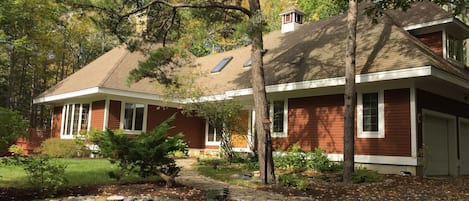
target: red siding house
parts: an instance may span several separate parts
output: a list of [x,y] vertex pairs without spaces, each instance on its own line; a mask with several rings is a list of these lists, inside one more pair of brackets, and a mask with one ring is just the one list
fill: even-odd
[[[374,25],[366,15],[359,17],[357,41],[357,66],[356,70],[357,96],[355,162],[386,173],[398,173],[403,170],[422,175],[469,175],[469,74],[463,52],[463,40],[469,38],[469,27],[453,16],[432,3],[424,2],[416,4],[406,12],[388,11]],[[344,92],[346,21],[346,15],[332,17],[309,24],[302,24],[303,13],[292,7],[281,14],[283,25],[282,29],[264,35],[264,68],[272,125],[273,146],[276,151],[286,150],[294,144],[300,144],[306,151],[318,147],[324,148],[332,160],[343,160]],[[192,154],[219,149],[219,138],[215,130],[202,119],[183,115],[178,108],[182,103],[165,101],[160,90],[147,79],[128,86],[126,81],[129,71],[137,66],[144,58],[143,53],[127,51],[124,47],[117,47],[97,59],[37,97],[34,103],[53,105],[51,135],[65,139],[71,139],[74,133],[91,129],[123,129],[127,134],[135,135],[153,128],[163,120],[176,113],[175,128],[172,133],[183,132]],[[250,151],[254,112],[250,76],[250,46],[194,59],[194,63],[183,68],[182,72],[196,72],[203,74],[195,80],[207,93],[207,100],[226,99],[236,99],[245,104],[241,123],[247,128],[245,133],[234,133],[233,144],[237,151]]]

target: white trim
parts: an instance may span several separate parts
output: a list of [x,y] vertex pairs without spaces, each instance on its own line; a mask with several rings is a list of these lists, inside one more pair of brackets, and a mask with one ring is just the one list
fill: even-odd
[[[357,94],[357,133],[358,131],[357,137],[360,138],[385,138],[385,120],[384,115],[385,117],[384,104],[384,91],[382,90],[377,90],[379,91],[367,92],[362,92]],[[363,108],[362,97],[364,93],[378,93],[378,131],[363,131]]]
[[452,17],[450,18],[448,18],[434,21],[423,23],[412,25],[407,26],[403,27],[404,30],[409,31],[411,30],[423,28],[437,25],[442,24],[444,24],[449,23],[454,21],[454,18]]
[[[146,131],[147,119],[148,108],[148,104],[132,102],[130,101],[120,101],[121,103],[120,117],[119,128],[123,130],[125,134],[141,134],[141,133]],[[142,123],[142,130],[135,130],[135,129],[136,107],[133,107],[132,116],[132,129],[124,129],[125,113],[125,106],[127,103],[135,106],[138,105],[143,105],[144,107]]]
[[[222,141],[212,141],[208,141],[208,137],[209,125],[208,121],[204,121],[206,122],[205,129],[205,145],[214,146],[220,146],[221,142]],[[215,140],[216,140],[217,131],[215,127],[214,129],[214,136]]]
[[[390,80],[410,78],[417,77],[423,77],[432,75],[432,66],[424,66],[420,67],[396,70],[364,74],[356,75],[356,83],[366,83],[370,82]],[[266,86],[266,92],[268,93],[290,91],[306,89],[327,87],[340,86],[345,85],[345,77],[337,77],[335,78],[329,78],[323,79],[289,83]],[[225,94],[230,97],[237,96],[241,96],[252,95],[252,88],[243,89],[227,91]]]
[[442,44],[443,48],[442,46],[443,57],[444,59],[448,59],[448,57],[447,52],[448,54],[447,47],[447,35],[446,30],[445,28],[442,32]]
[[[355,154],[354,159],[356,163],[360,163],[381,164],[400,165],[417,166],[417,157],[392,156],[370,155],[356,155]],[[328,158],[333,161],[343,161],[343,154],[339,154],[331,153],[332,154],[327,154]]]
[[[150,100],[163,101],[164,99],[156,94],[152,94],[122,90],[116,89],[112,89],[100,87],[91,87],[93,88],[89,88],[76,91],[63,93],[61,94],[42,97],[34,99],[33,102],[34,104],[43,103],[62,100],[84,96],[90,95],[103,94],[121,96],[127,97],[131,97]],[[175,102],[180,102],[177,100],[171,100]]]
[[418,153],[417,142],[417,108],[416,103],[417,105],[416,94],[416,89],[415,87],[411,87],[410,90],[410,113],[411,133],[411,156],[413,157],[417,157]]
[[[272,123],[271,123],[270,127],[271,133],[271,137],[274,138],[284,138],[288,137],[288,99],[285,99],[281,100],[272,100],[270,101],[269,114],[269,118]],[[283,121],[283,132],[274,132],[273,130],[274,116],[273,118],[274,110],[274,101],[282,101],[284,102]]]
[[104,114],[103,121],[103,131],[104,131],[108,128],[110,109],[110,100],[111,99],[107,98],[106,97],[105,102]]

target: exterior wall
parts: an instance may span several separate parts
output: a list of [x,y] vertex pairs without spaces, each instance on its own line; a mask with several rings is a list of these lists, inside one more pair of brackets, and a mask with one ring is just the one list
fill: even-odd
[[385,138],[355,138],[355,148],[356,154],[369,155],[399,156],[411,156],[411,134],[410,111],[410,89],[397,89],[395,90],[388,90],[384,91],[384,97],[385,129]]
[[442,32],[440,31],[438,32],[436,32],[428,34],[420,35],[416,36],[418,39],[432,49],[437,55],[442,56],[443,56],[443,51]]
[[60,138],[60,134],[62,121],[62,110],[63,106],[58,106],[53,108],[52,120],[52,124],[51,133],[52,137],[59,138]]
[[92,102],[91,123],[91,128],[96,128],[94,129],[102,130],[103,129],[104,121],[105,103],[105,101],[103,100],[101,101],[98,101]]
[[119,101],[111,100],[109,106],[109,111],[108,128],[111,129],[118,129],[120,128],[120,124],[121,106],[121,101]]
[[174,135],[181,132],[184,134],[184,141],[188,144],[189,148],[204,148],[205,142],[205,122],[203,119],[195,117],[188,117],[182,114],[179,109],[171,108],[165,108],[153,105],[148,105],[147,126],[147,130],[151,130],[159,125],[163,121],[170,117],[174,114],[176,114],[176,117],[172,124],[174,128],[170,130],[170,135]]
[[[439,112],[457,116],[458,117],[469,118],[469,104],[467,104],[460,102],[441,96],[422,90],[417,90],[417,114],[421,116],[423,108]],[[422,122],[420,117],[417,125],[418,131],[417,139],[418,149],[421,150],[423,145],[422,144],[423,140],[422,129]]]
[[[316,147],[320,147],[326,150],[327,153],[343,153],[343,133],[344,119],[343,94],[333,95],[288,99],[288,136],[285,138],[273,138],[273,147],[277,150],[286,150],[296,143],[300,144],[304,150],[312,150]],[[355,137],[355,154],[362,155],[404,156],[411,156],[410,100],[410,89],[397,89],[395,90],[386,90],[384,95],[385,113],[385,138],[359,138]]]

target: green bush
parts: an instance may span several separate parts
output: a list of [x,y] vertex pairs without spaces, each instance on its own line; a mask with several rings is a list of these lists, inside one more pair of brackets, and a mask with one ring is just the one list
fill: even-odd
[[28,180],[31,185],[37,188],[40,188],[44,192],[48,193],[53,194],[58,190],[58,188],[64,185],[68,182],[65,176],[65,171],[66,165],[59,162],[48,157],[37,157],[13,156],[15,157],[5,158],[2,160],[2,164],[6,165],[10,165],[19,166],[23,168],[28,176]]
[[383,176],[376,171],[368,170],[364,168],[362,170],[361,168],[355,170],[352,176],[352,182],[355,183],[368,183],[379,182],[383,181]]
[[274,164],[278,167],[288,169],[301,169],[305,168],[306,163],[305,152],[302,151],[300,146],[298,144],[294,144],[290,150],[283,155],[274,157]]
[[28,127],[28,123],[18,112],[10,110],[6,108],[0,107],[0,152],[3,152],[5,150],[16,141],[18,137],[26,137],[26,130]]
[[323,172],[324,171],[332,171],[341,170],[343,167],[343,163],[330,161],[327,157],[324,150],[320,148],[315,148],[315,150],[311,152],[307,152],[306,155],[306,165],[305,163],[306,168],[315,170]]
[[49,138],[42,143],[39,148],[38,147],[35,151],[44,156],[52,157],[67,158],[78,157],[76,156],[82,155],[83,150],[81,145],[77,144],[75,140],[65,140],[57,138]]
[[288,174],[280,175],[279,178],[279,183],[285,186],[298,188],[296,189],[300,190],[304,190],[308,189],[308,184],[307,179],[294,173],[290,173],[292,174]]
[[148,133],[142,133],[135,138],[129,138],[127,135],[117,134],[109,130],[101,134],[95,135],[92,141],[100,147],[100,152],[104,157],[108,157],[112,163],[116,163],[123,172],[136,171],[143,177],[156,175],[165,180],[167,186],[170,187],[175,184],[175,178],[179,172],[180,168],[176,166],[175,160],[169,154],[175,151],[184,151],[187,149],[187,145],[182,140],[183,135],[180,133],[174,136],[168,136],[167,134],[169,129],[171,129],[170,122],[175,118],[174,114],[172,117],[166,120],[153,130]]

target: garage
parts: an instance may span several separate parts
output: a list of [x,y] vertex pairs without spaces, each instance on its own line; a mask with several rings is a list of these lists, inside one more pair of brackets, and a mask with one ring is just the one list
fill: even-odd
[[[458,175],[458,168],[457,164],[458,162],[456,126],[456,117],[451,115],[427,110],[423,110],[423,134],[424,156],[424,175],[432,176],[443,175]],[[469,123],[467,126],[469,132]]]
[[469,175],[469,119],[464,119],[460,118],[459,123],[459,142],[460,152],[459,150],[460,158],[460,175]]

